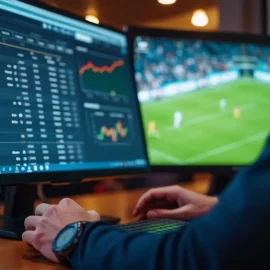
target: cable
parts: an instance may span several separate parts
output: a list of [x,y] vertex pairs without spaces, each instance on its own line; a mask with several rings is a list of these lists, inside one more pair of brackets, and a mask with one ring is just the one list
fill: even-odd
[[37,194],[38,198],[43,202],[41,203],[48,203],[48,199],[45,194],[44,191],[44,184],[38,184],[37,187]]

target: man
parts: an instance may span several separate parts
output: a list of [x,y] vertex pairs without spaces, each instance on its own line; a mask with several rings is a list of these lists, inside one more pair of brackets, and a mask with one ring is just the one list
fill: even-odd
[[[139,200],[134,212],[139,219],[160,217],[192,220],[189,224],[176,231],[164,234],[127,233],[99,221],[99,215],[95,212],[87,212],[72,200],[64,199],[57,205],[42,204],[37,207],[35,216],[28,217],[25,221],[26,231],[23,235],[23,240],[38,250],[46,257],[54,262],[58,261],[52,250],[52,242],[57,239],[67,224],[78,221],[89,221],[84,227],[72,252],[67,258],[74,269],[160,269],[164,270],[177,269],[231,269],[270,269],[269,251],[270,245],[270,137],[261,156],[252,166],[241,171],[226,190],[217,198],[197,194],[179,187],[171,187],[155,189],[148,192]],[[178,206],[171,210],[172,204]]]
[[220,107],[223,111],[226,107],[227,103],[226,99],[221,99],[220,102]]
[[159,133],[156,126],[156,121],[151,120],[150,122],[149,120],[148,127],[148,136],[159,137]]
[[174,114],[174,128],[179,129],[181,125],[183,119],[183,115],[180,111],[176,111]]
[[233,112],[234,116],[235,119],[239,119],[241,116],[241,112],[240,108],[234,108]]

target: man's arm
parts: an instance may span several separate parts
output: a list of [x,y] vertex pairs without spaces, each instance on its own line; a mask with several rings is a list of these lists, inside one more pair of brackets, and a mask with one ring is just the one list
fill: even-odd
[[160,235],[127,233],[102,223],[94,223],[88,226],[84,233],[71,262],[74,269],[147,269],[209,269],[231,269],[256,266],[258,270],[259,265],[270,261],[267,257],[269,252],[270,238],[270,216],[269,212],[270,206],[270,138],[265,149],[259,160],[252,166],[242,171],[219,198],[220,202],[206,215],[191,222],[178,231]]

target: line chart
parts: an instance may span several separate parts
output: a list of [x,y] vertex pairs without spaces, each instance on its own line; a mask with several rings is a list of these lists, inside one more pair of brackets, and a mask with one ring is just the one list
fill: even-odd
[[119,61],[115,61],[109,66],[110,65],[97,66],[91,61],[90,61],[86,64],[81,67],[79,71],[80,75],[82,75],[88,70],[92,70],[92,72],[97,73],[112,73],[119,67],[125,66],[124,65],[124,61],[122,60],[117,60]]
[[119,97],[127,97],[128,95],[129,78],[127,68],[123,59],[119,58],[111,59],[99,57],[93,55],[87,59],[81,59],[80,64],[78,70],[83,91],[87,96],[91,96],[91,95],[108,97],[115,100]]

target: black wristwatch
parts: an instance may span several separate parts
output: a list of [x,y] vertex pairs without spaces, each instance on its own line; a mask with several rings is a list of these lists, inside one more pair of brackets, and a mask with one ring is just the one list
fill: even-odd
[[58,234],[54,240],[52,244],[52,250],[61,264],[70,267],[70,259],[76,249],[78,243],[81,235],[87,222],[80,221],[80,222],[73,223],[68,225],[61,230]]

